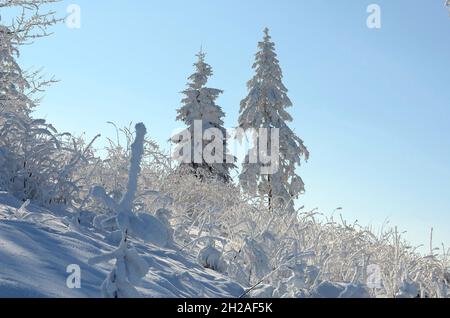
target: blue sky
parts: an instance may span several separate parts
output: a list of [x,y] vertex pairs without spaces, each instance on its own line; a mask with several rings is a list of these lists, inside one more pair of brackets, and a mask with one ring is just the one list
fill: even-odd
[[[45,67],[46,74],[53,74],[62,81],[50,88],[36,114],[49,120],[60,130],[78,134],[85,132],[90,138],[99,133],[104,137],[115,137],[114,130],[105,122],[112,121],[119,125],[142,121],[146,124],[151,136],[164,145],[173,130],[181,125],[174,121],[181,96],[198,50],[202,45],[215,74],[209,85],[226,91],[218,102],[227,114],[226,123],[229,128],[236,125],[240,100],[246,96],[246,83],[253,74],[251,66],[264,27],[270,27],[284,74],[284,80],[294,104],[291,112],[295,120],[291,125],[311,150],[311,159],[298,170],[307,185],[307,193],[298,201],[308,209],[317,207],[328,215],[337,207],[343,207],[344,218],[379,227],[386,219],[408,232],[407,237],[415,244],[427,244],[431,227],[435,227],[435,243],[450,243],[450,17],[441,0],[416,1],[396,0],[303,1],[295,0],[268,1],[246,0],[208,1],[72,0],[62,2],[55,7],[63,15],[67,6],[74,2],[81,7],[81,29],[69,29],[64,25],[55,28],[53,36],[23,50],[21,60],[23,66]],[[366,28],[367,6],[373,3],[380,5],[382,27],[378,30]]]

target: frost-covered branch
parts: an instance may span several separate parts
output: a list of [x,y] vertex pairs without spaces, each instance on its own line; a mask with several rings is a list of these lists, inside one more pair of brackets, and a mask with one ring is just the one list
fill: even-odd
[[0,0],[0,8],[4,10],[7,9],[17,9],[21,11],[20,15],[15,18],[6,28],[0,29],[0,33],[11,37],[14,45],[20,45],[32,43],[34,40],[51,35],[51,33],[47,30],[52,26],[64,20],[55,16],[56,12],[51,10],[43,11],[43,9],[46,5],[53,4],[61,0]]

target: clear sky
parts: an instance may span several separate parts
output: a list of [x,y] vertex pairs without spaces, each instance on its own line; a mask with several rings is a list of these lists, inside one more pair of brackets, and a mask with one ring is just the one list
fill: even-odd
[[[23,50],[21,60],[24,66],[44,66],[46,74],[53,74],[62,81],[50,88],[36,114],[49,120],[60,130],[78,134],[84,132],[91,137],[101,132],[104,137],[115,137],[114,130],[105,122],[112,121],[119,125],[143,121],[153,137],[165,146],[172,131],[181,125],[174,121],[186,80],[191,73],[196,52],[202,46],[215,73],[209,85],[226,91],[218,102],[227,114],[226,123],[229,128],[236,126],[240,100],[246,96],[246,82],[253,74],[251,67],[264,26],[270,27],[284,74],[284,80],[294,104],[291,112],[295,120],[291,125],[311,150],[311,159],[298,170],[307,185],[307,192],[298,203],[309,209],[319,207],[322,212],[329,214],[337,207],[344,207],[343,214],[348,221],[357,219],[364,225],[380,226],[386,219],[408,232],[407,236],[414,244],[427,243],[431,227],[435,227],[435,244],[450,242],[450,17],[441,0],[350,0],[346,1],[294,0],[239,0],[216,1],[204,0],[155,1],[131,0],[70,0],[56,5],[59,13],[64,14],[67,6],[74,2],[81,7],[81,29],[68,29],[64,24],[54,29],[55,35]],[[381,30],[369,29],[366,24],[368,4],[381,5]]]

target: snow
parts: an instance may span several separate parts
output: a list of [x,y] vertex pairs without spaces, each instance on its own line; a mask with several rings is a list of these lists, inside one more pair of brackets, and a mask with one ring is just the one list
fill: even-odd
[[[74,298],[101,297],[101,285],[113,265],[109,263],[92,266],[88,265],[88,260],[98,256],[100,251],[107,253],[112,252],[116,247],[105,242],[101,232],[93,228],[73,232],[68,225],[65,211],[51,211],[31,205],[27,210],[37,215],[35,219],[44,220],[51,218],[52,222],[32,222],[20,220],[9,220],[10,215],[23,205],[11,196],[0,193],[0,297],[51,297]],[[163,249],[151,244],[133,242],[136,250],[148,264],[150,269],[136,290],[143,297],[162,297],[179,298],[188,297],[239,297],[243,292],[242,287],[214,271],[205,268],[198,264],[195,257],[179,252],[176,246]],[[81,289],[69,289],[66,285],[67,267],[72,264],[78,264],[81,268]]]
[[216,271],[223,271],[225,267],[225,265],[221,257],[222,257],[222,253],[219,251],[214,247],[208,244],[208,245],[199,252],[198,259],[199,264],[200,264],[206,268],[209,268]]
[[146,242],[153,244],[157,246],[164,247],[171,243],[172,239],[169,229],[159,220],[155,217],[149,214],[144,213],[140,213],[130,221],[130,233],[142,239]]
[[272,298],[274,293],[275,289],[273,286],[265,284],[261,284],[255,288],[251,293],[251,296],[254,298]]
[[[272,157],[278,145],[277,139],[269,141],[255,134],[237,186],[229,174],[235,160],[209,165],[206,155],[220,152],[214,141],[227,148],[225,133],[219,139],[206,129],[214,128],[216,132],[226,132],[223,127],[225,114],[216,101],[223,91],[206,87],[213,70],[205,61],[205,53],[199,52],[195,73],[189,77],[177,118],[188,127],[184,132],[194,133],[194,138],[174,138],[178,154],[201,156],[198,164],[189,162],[174,169],[171,158],[149,137],[143,123],[117,130],[117,143],[110,140],[103,159],[93,147],[96,137],[89,143],[84,138],[58,132],[50,123],[33,117],[31,113],[39,99],[36,94],[53,81],[44,81],[38,72],[23,72],[17,61],[21,47],[47,34],[47,28],[56,23],[52,11],[41,11],[43,5],[54,0],[7,1],[2,7],[22,7],[26,13],[9,26],[0,25],[0,183],[0,211],[0,297],[291,297],[344,298],[369,297],[448,297],[450,284],[449,250],[434,248],[431,238],[429,255],[421,255],[403,239],[396,228],[387,228],[375,234],[371,228],[325,216],[317,211],[295,211],[293,201],[306,190],[303,180],[295,172],[302,159],[308,160],[309,153],[303,142],[287,125],[294,120],[286,109],[292,106],[268,28],[256,54],[255,75],[248,83],[248,96],[242,101],[239,122],[239,130],[267,128],[279,133],[279,157],[275,156],[275,164],[279,169],[271,174],[261,172],[269,163],[255,164],[248,158],[267,157],[269,147]],[[125,135],[126,143],[120,144],[120,134]],[[203,138],[196,140],[197,129]],[[196,120],[201,122],[200,130],[195,125]],[[260,143],[267,147],[256,151]],[[225,149],[223,156],[232,159]],[[195,146],[186,151],[185,145]]]
[[399,292],[396,294],[396,298],[416,298],[420,293],[420,289],[418,285],[418,284],[408,281],[405,280],[400,288]]
[[335,283],[327,282],[323,282],[317,286],[312,292],[312,296],[316,298],[371,298],[365,287],[357,285],[351,284]]
[[90,265],[95,265],[115,259],[115,264],[113,270],[108,275],[101,287],[102,291],[102,296],[106,298],[137,298],[140,294],[133,285],[138,285],[143,277],[145,277],[149,269],[149,266],[145,259],[141,257],[135,249],[130,245],[126,239],[123,238],[119,246],[115,251],[88,260]]

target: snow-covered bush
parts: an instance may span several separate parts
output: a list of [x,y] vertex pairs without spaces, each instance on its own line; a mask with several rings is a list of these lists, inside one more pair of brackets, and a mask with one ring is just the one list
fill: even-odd
[[[316,210],[305,212],[300,210],[293,214],[287,214],[276,209],[271,211],[267,206],[254,203],[246,197],[234,186],[212,181],[202,181],[192,176],[178,176],[174,174],[167,178],[168,182],[159,188],[161,192],[169,195],[172,199],[172,224],[175,228],[175,240],[184,247],[183,251],[197,251],[200,262],[204,267],[206,263],[203,255],[210,255],[208,246],[203,244],[209,237],[220,238],[223,242],[214,248],[221,253],[220,259],[224,262],[226,269],[225,273],[234,280],[249,288],[256,286],[249,295],[267,295],[271,288],[261,290],[260,285],[274,286],[271,297],[311,297],[320,293],[321,288],[327,284],[340,287],[337,297],[351,298],[356,297],[402,297],[414,294],[415,289],[407,286],[419,286],[418,290],[422,297],[445,297],[449,283],[449,264],[447,254],[424,257],[403,241],[396,228],[390,229],[376,235],[368,228],[332,218],[327,218]],[[381,287],[373,290],[367,287],[369,266],[374,264],[380,267]]]
[[141,279],[145,277],[149,269],[149,265],[128,242],[126,238],[124,238],[117,249],[111,253],[106,254],[92,259],[88,262],[92,265],[95,265],[99,263],[107,262],[111,260],[115,260],[115,265],[104,282],[103,281],[101,288],[103,298],[136,298],[140,296],[134,285],[138,285]]
[[[131,158],[131,147],[134,137],[133,131],[130,127],[118,128],[113,124],[116,130],[117,137],[116,141],[108,139],[109,144],[106,148],[106,154],[104,158],[96,162],[92,169],[90,184],[96,184],[104,188],[106,193],[116,201],[120,201],[123,197],[126,191],[126,187],[128,176],[129,163]],[[156,208],[164,208],[170,205],[170,199],[166,196],[162,196],[156,191],[171,170],[171,161],[169,155],[164,153],[157,144],[153,140],[146,136],[144,140],[144,150],[141,162],[141,171],[138,179],[138,183],[135,201],[135,207],[142,211],[149,211],[156,212]]]
[[206,246],[202,249],[200,251],[198,255],[198,260],[200,264],[206,268],[207,268],[220,272],[224,272],[226,268],[225,266],[226,266],[222,258],[222,252],[217,249],[214,245],[211,239]]
[[99,199],[103,200],[106,205],[116,213],[115,219],[122,237],[120,247],[113,252],[90,260],[90,264],[95,264],[115,259],[115,266],[102,285],[102,293],[104,297],[110,297],[114,298],[125,297],[137,297],[138,293],[132,284],[137,284],[141,278],[145,276],[148,271],[149,267],[145,260],[139,256],[136,250],[132,248],[129,241],[130,235],[151,243],[165,245],[169,241],[168,232],[164,225],[154,217],[142,214],[138,215],[133,213],[133,207],[138,185],[138,177],[141,170],[140,166],[144,152],[144,146],[146,131],[144,124],[137,124],[135,141],[131,146],[131,153],[126,192],[124,194],[119,203],[107,195],[104,189],[98,186],[93,191],[93,195]]
[[42,13],[41,9],[45,4],[55,2],[54,0],[27,0],[23,1],[0,1],[0,6],[2,10],[19,8],[22,12],[20,17],[10,25],[0,25],[0,190],[7,191],[24,201],[29,199],[45,205],[54,204],[79,204],[82,196],[81,187],[83,176],[76,176],[77,171],[90,164],[91,157],[90,146],[82,147],[82,140],[67,134],[59,134],[52,125],[41,119],[36,119],[31,116],[31,112],[39,104],[39,93],[55,80],[46,80],[37,72],[23,72],[16,60],[19,56],[19,50],[22,45],[31,43],[37,39],[47,35],[47,28],[58,22],[52,11]]
[[136,209],[136,198],[138,191],[138,181],[141,170],[141,164],[144,154],[144,149],[146,130],[144,124],[137,124],[135,141],[131,146],[131,151],[129,168],[127,186],[125,192],[119,201],[108,195],[103,187],[99,186],[94,187],[91,193],[93,197],[101,201],[109,210],[113,212],[113,216],[102,221],[102,225],[107,226],[116,223],[119,230],[123,231],[127,230],[127,234],[156,245],[163,246],[167,245],[171,240],[170,230],[167,227],[168,220],[159,220],[164,216],[170,215],[170,211],[160,211],[159,218],[148,213],[135,213]]
[[43,120],[21,117],[14,113],[8,113],[0,112],[0,119],[2,123],[0,127],[0,189],[9,192],[24,201],[29,199],[45,205],[56,204],[77,204],[81,203],[83,176],[77,175],[77,172],[91,163],[92,159],[89,144],[86,149],[80,148],[79,142],[69,134],[59,134],[54,127]]

